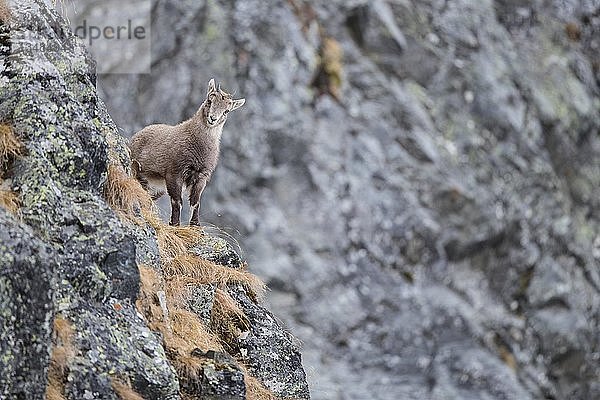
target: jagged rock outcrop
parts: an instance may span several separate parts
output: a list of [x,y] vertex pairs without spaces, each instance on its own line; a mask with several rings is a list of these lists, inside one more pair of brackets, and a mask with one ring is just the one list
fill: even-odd
[[[174,123],[192,114],[202,98],[204,83],[213,76],[247,98],[247,106],[228,125],[223,137],[222,160],[204,199],[204,214],[218,225],[235,227],[254,265],[274,290],[268,298],[303,341],[314,398],[433,399],[599,399],[600,224],[600,88],[600,4],[596,1],[548,0],[417,1],[315,0],[265,1],[251,0],[182,2],[167,0],[153,2],[153,72],[151,76],[104,76],[99,83],[117,122],[127,134],[155,121]],[[334,40],[344,53],[338,60],[328,40]],[[340,101],[331,92],[337,81]],[[129,93],[143,93],[132,102]]]
[[[263,284],[249,273],[234,249],[224,240],[192,228],[170,228],[159,220],[145,191],[128,175],[130,162],[125,139],[121,137],[96,92],[94,63],[70,30],[65,19],[44,2],[33,0],[13,4],[11,25],[0,23],[0,166],[0,200],[16,195],[18,207],[0,207],[0,399],[116,399],[121,398],[168,399],[191,398],[229,399],[290,397],[309,398],[297,343],[274,317],[266,324],[265,315],[272,315],[257,302]],[[254,344],[251,351],[242,352],[246,342]]]

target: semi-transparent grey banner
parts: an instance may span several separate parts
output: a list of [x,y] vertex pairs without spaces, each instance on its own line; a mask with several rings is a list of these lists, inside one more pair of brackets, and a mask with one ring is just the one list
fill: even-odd
[[57,2],[61,8],[61,12],[68,17],[73,30],[89,49],[97,62],[97,73],[102,74],[141,74],[150,73],[151,61],[151,0],[132,0],[128,1],[116,0],[79,0],[72,2]]

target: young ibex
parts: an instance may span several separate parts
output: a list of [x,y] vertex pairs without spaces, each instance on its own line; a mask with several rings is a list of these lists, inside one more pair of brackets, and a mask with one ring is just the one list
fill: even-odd
[[190,225],[199,225],[200,199],[203,191],[217,165],[220,149],[220,143],[223,127],[230,111],[235,110],[245,104],[245,99],[233,100],[231,95],[222,91],[220,87],[215,87],[215,82],[212,78],[208,85],[207,98],[192,118],[175,126],[163,125],[149,125],[133,136],[130,145],[134,174],[144,188],[149,191],[155,201],[167,192],[171,200],[171,225],[179,225],[182,202],[182,191],[185,186],[189,191],[191,214]]

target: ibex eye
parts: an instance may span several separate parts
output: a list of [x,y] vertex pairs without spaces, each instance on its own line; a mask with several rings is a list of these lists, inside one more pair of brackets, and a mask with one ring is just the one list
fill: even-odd
[[229,113],[230,110],[225,110],[224,113],[225,115]]

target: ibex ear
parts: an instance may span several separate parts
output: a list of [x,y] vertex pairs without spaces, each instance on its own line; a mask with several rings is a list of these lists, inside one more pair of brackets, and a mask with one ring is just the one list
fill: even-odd
[[244,105],[245,101],[245,99],[243,98],[241,99],[235,100],[233,101],[231,111],[235,110]]
[[207,95],[208,95],[216,90],[215,83],[215,82],[214,78],[209,81],[208,86]]

